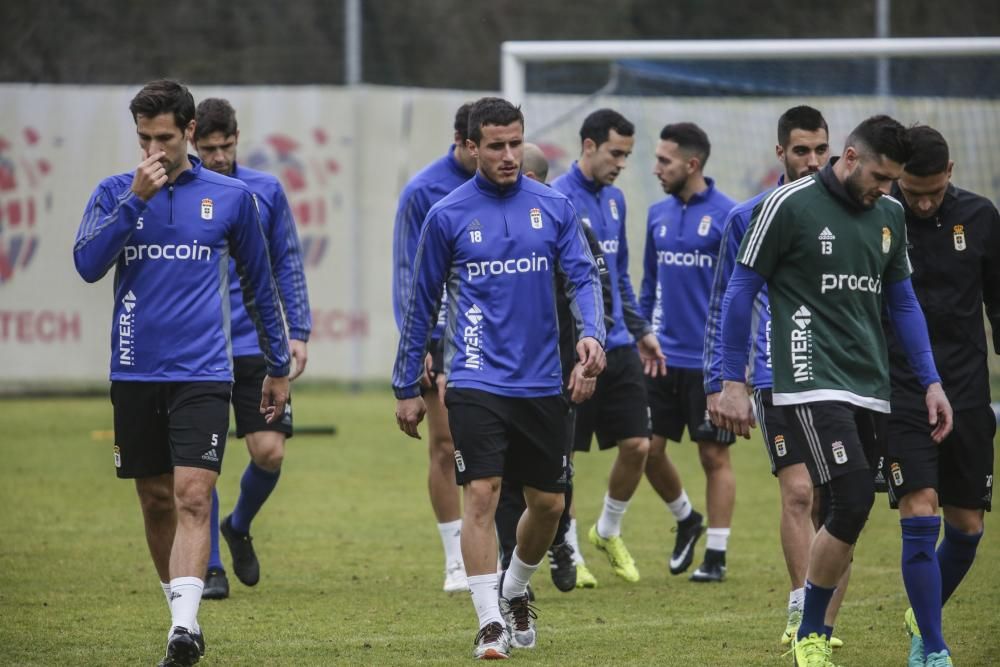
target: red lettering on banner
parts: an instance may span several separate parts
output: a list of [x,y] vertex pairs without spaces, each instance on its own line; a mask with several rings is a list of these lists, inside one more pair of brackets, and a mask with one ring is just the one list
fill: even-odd
[[329,310],[312,309],[313,326],[310,341],[318,340],[341,341],[368,337],[370,332],[368,313],[363,311],[359,312],[346,311],[337,309]]
[[0,311],[0,342],[33,343],[50,344],[54,343],[79,342],[81,338],[81,320],[79,312],[39,311]]

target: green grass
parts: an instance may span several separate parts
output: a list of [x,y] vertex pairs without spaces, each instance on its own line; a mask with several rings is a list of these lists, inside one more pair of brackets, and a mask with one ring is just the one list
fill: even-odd
[[[295,396],[298,424],[337,424],[336,437],[298,437],[291,440],[280,486],[253,527],[263,574],[259,586],[246,589],[235,580],[229,601],[203,601],[200,616],[209,644],[205,665],[459,664],[468,661],[476,625],[469,596],[441,593],[443,557],[426,494],[426,444],[408,439],[396,430],[392,396],[384,390],[355,394],[304,385]],[[111,403],[99,398],[0,401],[0,417],[5,425],[0,472],[0,663],[21,665],[152,665],[161,657],[170,618],[146,549],[133,485],[115,479],[110,440],[93,440],[90,432],[111,428]],[[726,583],[700,586],[666,573],[666,557],[673,542],[667,510],[644,481],[625,519],[625,536],[644,578],[637,586],[617,581],[600,555],[586,544],[585,554],[600,583],[599,589],[561,594],[551,585],[545,565],[537,575],[540,638],[537,650],[515,653],[521,664],[596,665],[791,665],[776,642],[784,626],[787,579],[779,545],[777,489],[759,441],[741,441],[733,450],[738,492]],[[899,523],[881,495],[856,554],[853,580],[836,631],[848,644],[836,654],[838,665],[904,665],[907,648],[901,621],[907,603],[899,575]],[[945,632],[960,666],[996,664],[1000,633],[1000,539],[995,526],[988,526],[975,567],[945,610]],[[577,458],[577,496],[582,534],[597,515],[612,454],[597,452]],[[693,447],[685,443],[671,448],[696,506],[703,507],[704,482]],[[231,439],[220,487],[225,507],[234,501],[246,456],[242,442]]]

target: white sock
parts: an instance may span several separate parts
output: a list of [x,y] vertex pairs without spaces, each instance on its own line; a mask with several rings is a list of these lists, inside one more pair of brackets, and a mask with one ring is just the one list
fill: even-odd
[[169,582],[160,582],[168,607],[168,611],[171,611],[171,586]]
[[461,550],[461,534],[462,520],[458,519],[454,521],[437,524],[444,549],[445,555],[446,567],[456,562],[462,563],[463,561]]
[[524,562],[520,558],[516,546],[510,564],[504,576],[503,590],[501,592],[502,598],[511,599],[525,594],[531,577],[541,564],[541,562],[532,565]]
[[197,616],[204,586],[203,580],[196,577],[179,577],[171,580],[170,584],[171,598],[172,627],[183,627],[193,632],[198,632],[200,628],[197,621]]
[[728,539],[730,534],[730,528],[708,528],[706,532],[707,538],[706,548],[717,551],[726,551]]
[[500,612],[497,591],[498,580],[495,574],[491,574],[468,576],[468,583],[472,599],[479,621],[479,627],[481,628],[492,622],[504,623]]
[[606,493],[604,499],[604,504],[602,512],[597,523],[597,532],[599,536],[606,539],[620,535],[622,518],[629,504],[629,500],[617,500],[612,498]]
[[681,495],[673,501],[667,502],[668,507],[675,518],[679,522],[686,520],[690,515],[693,509],[685,490],[682,489]]
[[788,610],[802,610],[804,606],[805,588],[803,587],[792,590],[789,595]]
[[585,562],[579,547],[579,544],[577,532],[577,523],[575,518],[570,520],[568,529],[566,535],[566,541],[573,550],[573,560],[575,565],[582,564]]

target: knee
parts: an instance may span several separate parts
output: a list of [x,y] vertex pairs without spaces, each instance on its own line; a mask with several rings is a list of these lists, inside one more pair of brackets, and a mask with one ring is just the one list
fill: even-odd
[[629,438],[618,442],[619,456],[627,460],[644,463],[650,453],[650,443],[648,438]]
[[174,489],[175,503],[178,513],[193,517],[197,519],[208,519],[212,505],[212,485],[203,480],[193,480],[188,483],[176,484]]
[[492,515],[497,500],[499,496],[501,478],[497,477],[472,480],[465,485],[465,502],[466,510],[474,516],[483,517],[488,517]]
[[561,493],[536,493],[532,494],[531,511],[543,516],[547,520],[557,521],[562,514],[565,508],[565,494]]
[[730,460],[728,447],[724,445],[714,443],[712,444],[701,444],[699,447],[699,455],[702,467],[706,473],[718,472],[730,468]]
[[284,455],[284,446],[282,445],[265,449],[257,453],[252,457],[255,465],[264,470],[271,473],[275,473],[279,471],[283,463]]
[[431,436],[429,442],[429,450],[430,458],[433,464],[442,468],[454,466],[454,443],[447,432],[443,434],[437,432]]
[[666,442],[664,439],[654,437],[649,443],[647,451],[647,462],[658,461],[662,461],[667,459]]
[[149,480],[138,480],[137,485],[137,492],[142,511],[146,516],[164,515],[173,512],[175,507],[173,491],[170,484],[164,481],[153,482]]
[[875,493],[870,471],[862,470],[847,474],[830,482],[830,511],[825,524],[826,530],[834,537],[851,545],[855,544],[866,522],[874,502]]
[[781,486],[782,508],[785,513],[810,517],[813,507],[813,496],[814,492],[811,481],[807,479],[797,479],[783,480]]
[[899,502],[899,509],[901,518],[931,516],[936,516],[938,512],[938,499],[936,491],[932,488],[925,488],[913,491],[902,497]]

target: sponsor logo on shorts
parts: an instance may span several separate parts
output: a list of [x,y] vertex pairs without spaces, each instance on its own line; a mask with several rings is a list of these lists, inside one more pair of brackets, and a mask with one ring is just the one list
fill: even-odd
[[460,450],[455,449],[454,455],[456,464],[456,467],[459,472],[465,472],[466,468],[462,454]]
[[135,366],[135,334],[137,298],[133,291],[129,290],[122,300],[123,310],[119,315],[118,324],[119,343],[118,350],[118,361],[123,366]]
[[965,251],[967,247],[965,234],[963,225],[955,225],[953,228],[953,235],[954,247],[956,251]]
[[775,450],[778,457],[783,457],[787,455],[787,449],[785,439],[783,435],[777,435],[774,439]]
[[115,468],[121,468],[121,451],[119,445],[114,445],[113,450],[114,462]]
[[803,305],[793,314],[792,319],[796,327],[790,331],[790,344],[793,379],[796,383],[807,382],[813,380],[813,358],[811,322],[811,312]]
[[483,349],[482,328],[483,312],[475,303],[464,313],[469,323],[464,327],[463,336],[463,341],[465,345],[465,367],[479,370],[483,369]]
[[835,463],[840,464],[846,463],[848,459],[845,447],[841,441],[834,441],[831,446]]
[[898,487],[903,485],[903,477],[900,466],[898,462],[893,462],[890,467],[890,471],[891,475],[894,485]]
[[821,279],[821,294],[825,294],[827,291],[842,290],[865,292],[876,294],[881,294],[882,290],[882,282],[880,277],[872,276],[859,276],[852,274],[822,274]]

